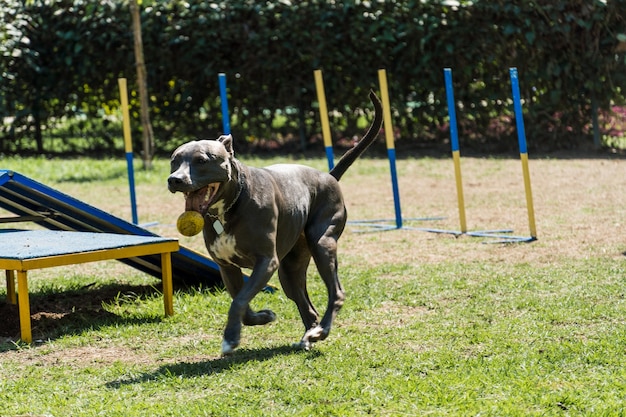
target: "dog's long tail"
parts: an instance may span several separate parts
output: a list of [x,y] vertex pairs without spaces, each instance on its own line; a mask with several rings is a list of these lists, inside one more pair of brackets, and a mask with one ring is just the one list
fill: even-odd
[[353,148],[346,152],[334,167],[329,173],[339,181],[342,176],[358,157],[374,142],[377,137],[383,122],[382,105],[380,100],[373,91],[370,90],[369,97],[373,104],[375,109],[375,117],[366,134]]

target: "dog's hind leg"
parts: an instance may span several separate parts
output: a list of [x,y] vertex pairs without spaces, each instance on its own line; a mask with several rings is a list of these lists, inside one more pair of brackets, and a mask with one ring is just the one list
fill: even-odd
[[294,301],[298,309],[306,331],[319,323],[319,315],[311,301],[307,290],[306,279],[307,270],[311,259],[311,255],[306,242],[302,236],[294,247],[281,261],[278,273],[281,284],[287,297]]
[[311,253],[321,277],[327,287],[328,295],[328,303],[326,311],[319,325],[309,328],[306,332],[301,342],[301,346],[307,349],[316,341],[323,340],[329,335],[333,321],[343,305],[345,298],[345,293],[340,283],[338,276],[337,247],[337,240],[343,229],[343,226],[330,225],[323,236],[318,239],[314,244],[310,244]]

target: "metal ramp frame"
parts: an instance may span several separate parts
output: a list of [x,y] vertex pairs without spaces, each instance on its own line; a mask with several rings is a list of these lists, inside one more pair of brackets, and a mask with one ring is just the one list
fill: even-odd
[[[159,236],[141,227],[117,217],[61,192],[13,171],[0,169],[0,207],[18,216],[14,219],[10,218],[3,219],[4,223],[12,221],[30,221],[51,230],[112,233],[145,236]],[[179,251],[172,254],[172,272],[174,281],[190,284],[202,284],[210,287],[222,285],[217,264],[203,255],[181,246]],[[120,260],[123,263],[161,279],[161,260],[158,254]]]

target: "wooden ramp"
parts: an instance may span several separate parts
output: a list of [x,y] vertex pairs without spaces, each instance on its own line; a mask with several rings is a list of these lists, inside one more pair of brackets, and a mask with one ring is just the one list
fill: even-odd
[[[52,188],[35,181],[16,172],[7,170],[0,170],[0,207],[16,215],[16,219],[6,218],[2,221],[30,221],[50,230],[110,233],[157,237],[159,236],[141,227],[110,214]],[[181,246],[179,251],[172,254],[172,273],[174,281],[189,284],[200,284],[211,287],[221,285],[218,266],[208,257]],[[151,255],[125,259],[120,261],[158,278],[161,278],[161,259],[159,255]]]

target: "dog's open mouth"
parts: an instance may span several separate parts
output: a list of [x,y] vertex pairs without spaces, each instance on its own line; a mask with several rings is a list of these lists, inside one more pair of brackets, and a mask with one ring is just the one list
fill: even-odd
[[193,192],[184,192],[185,200],[185,211],[189,211],[193,210],[205,215],[208,209],[214,201],[220,187],[220,183],[212,183]]

